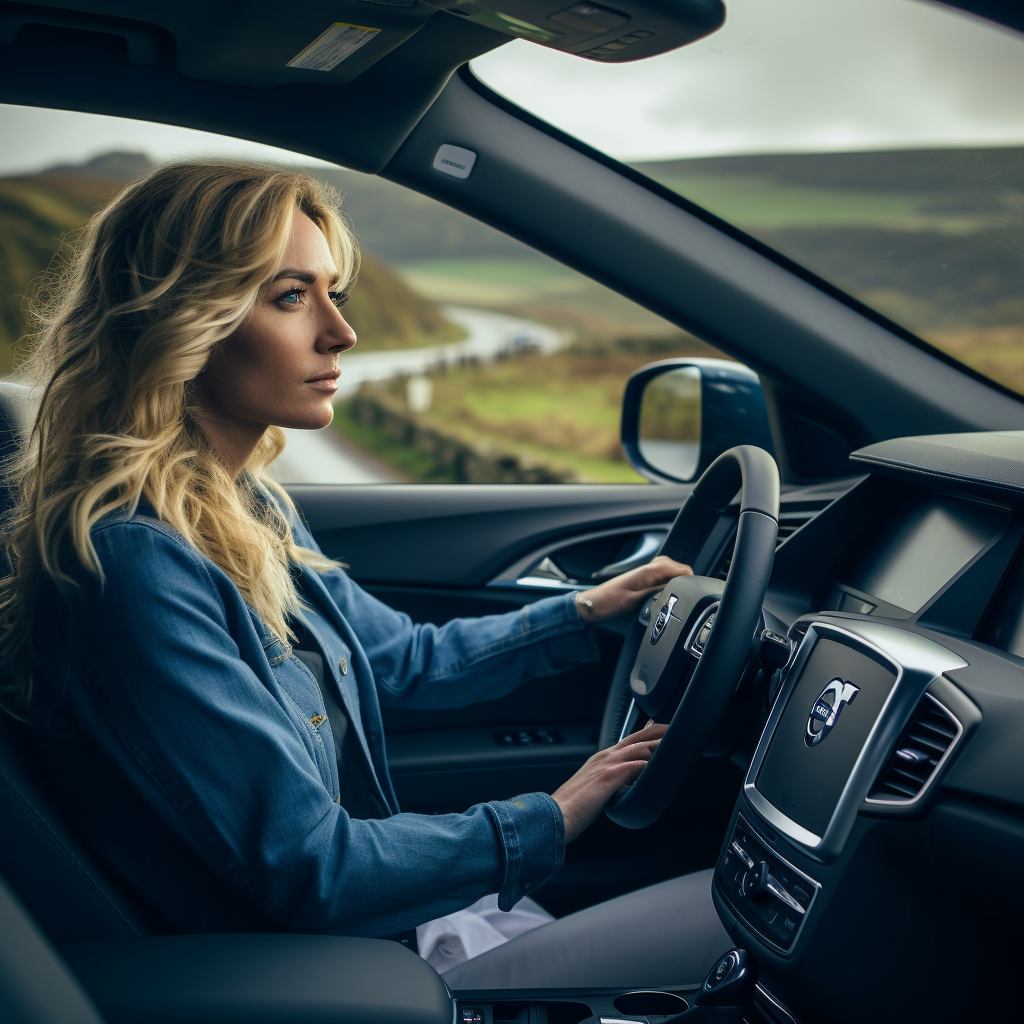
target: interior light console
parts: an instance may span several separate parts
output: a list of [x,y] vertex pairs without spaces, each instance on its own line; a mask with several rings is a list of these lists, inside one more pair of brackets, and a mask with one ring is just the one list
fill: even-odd
[[721,26],[726,15],[722,0],[610,0],[600,3],[551,0],[426,0],[430,5],[507,35],[597,61],[616,63],[650,57],[703,38]]
[[[879,622],[821,616],[810,622],[782,680],[779,693],[747,771],[734,827],[720,854],[714,882],[720,897],[769,947],[784,955],[792,951],[811,913],[822,886],[792,859],[829,864],[837,858],[860,812],[881,813],[883,801],[872,795],[878,779],[893,763],[922,709],[939,707],[949,724],[943,750],[934,753],[934,767],[917,771],[922,795],[933,783],[952,750],[981,718],[977,708],[942,675],[967,664],[956,654],[918,634]],[[887,812],[900,813],[897,800],[888,800]],[[919,800],[903,799],[904,811]]]

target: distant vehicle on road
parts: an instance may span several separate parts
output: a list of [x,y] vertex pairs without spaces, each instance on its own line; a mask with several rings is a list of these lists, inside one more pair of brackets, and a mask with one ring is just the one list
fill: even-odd
[[502,352],[507,355],[517,355],[541,351],[542,347],[541,341],[534,334],[527,332],[519,332],[510,336]]

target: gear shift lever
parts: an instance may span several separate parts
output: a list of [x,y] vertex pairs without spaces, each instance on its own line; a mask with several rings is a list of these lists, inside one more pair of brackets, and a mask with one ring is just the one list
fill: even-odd
[[697,1024],[704,1021],[720,1024],[742,1024],[744,1017],[752,1008],[757,976],[757,963],[744,949],[733,949],[724,955],[711,970],[687,1011],[671,1020],[680,1024]]

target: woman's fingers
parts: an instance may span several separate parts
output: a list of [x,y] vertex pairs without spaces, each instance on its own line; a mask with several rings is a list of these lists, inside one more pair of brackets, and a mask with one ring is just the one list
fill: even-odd
[[583,620],[589,622],[604,620],[632,610],[652,592],[677,576],[694,574],[689,566],[664,556],[658,556],[652,562],[614,578],[593,589],[577,593],[577,607]]
[[667,728],[664,724],[649,724],[644,729],[593,755],[579,771],[553,794],[562,812],[567,843],[579,835],[600,813],[610,797],[621,787],[634,782],[652,757]]

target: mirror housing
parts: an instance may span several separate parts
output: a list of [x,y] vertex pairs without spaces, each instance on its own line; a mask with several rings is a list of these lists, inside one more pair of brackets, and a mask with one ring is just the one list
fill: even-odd
[[737,445],[750,444],[775,454],[764,396],[757,373],[740,363],[721,359],[690,357],[663,360],[644,366],[629,378],[624,394],[621,424],[621,443],[626,458],[637,472],[653,482],[689,482],[696,479],[721,453]]

